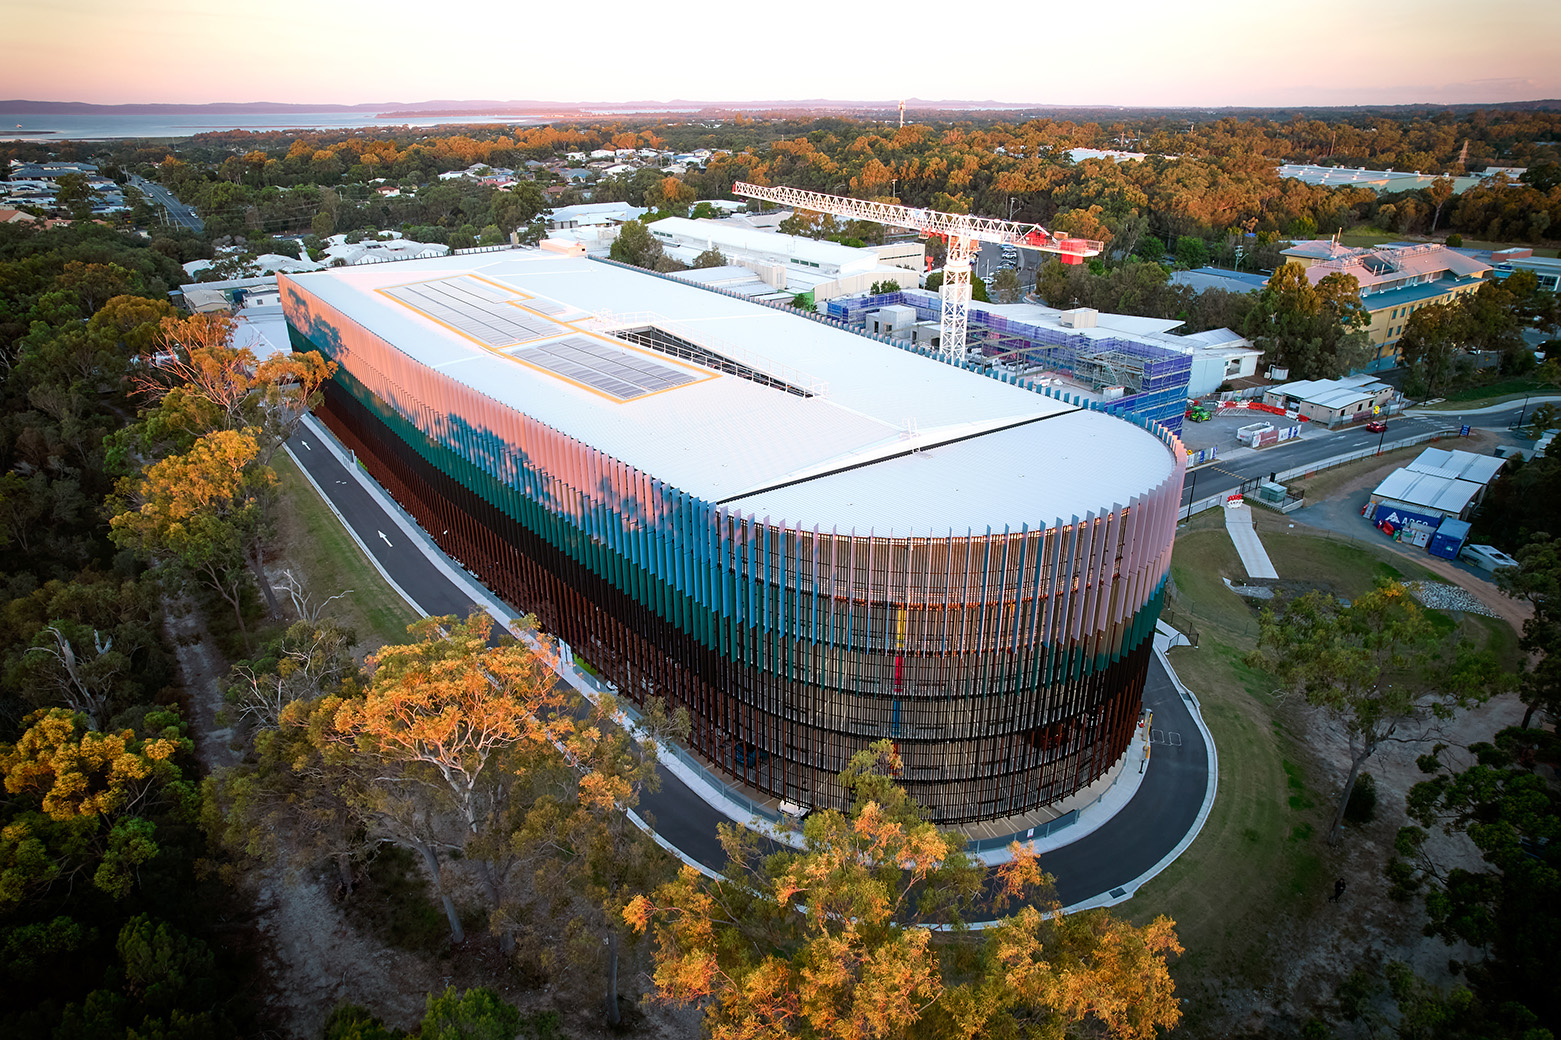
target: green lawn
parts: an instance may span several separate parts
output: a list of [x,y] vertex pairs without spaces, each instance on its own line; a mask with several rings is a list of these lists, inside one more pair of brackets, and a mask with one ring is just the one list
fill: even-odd
[[1286,533],[1260,521],[1258,529],[1270,558],[1282,579],[1301,580],[1314,587],[1328,590],[1338,596],[1353,599],[1371,590],[1378,578],[1398,581],[1443,580],[1433,572],[1403,557],[1365,542]]
[[[1188,850],[1121,909],[1139,924],[1162,912],[1174,919],[1187,952],[1174,967],[1179,995],[1189,1000],[1183,1031],[1198,1036],[1201,1010],[1216,1006],[1230,984],[1264,986],[1283,976],[1285,953],[1269,937],[1319,911],[1336,865],[1324,839],[1333,806],[1328,793],[1340,778],[1319,774],[1307,742],[1292,730],[1269,676],[1245,663],[1257,635],[1257,611],[1225,586],[1221,578],[1245,575],[1218,511],[1194,519],[1178,532],[1172,563],[1176,610],[1200,625],[1200,647],[1172,649],[1170,659],[1180,678],[1198,697],[1219,756],[1219,789],[1207,823]],[[1436,576],[1411,561],[1369,544],[1293,533],[1259,512],[1260,534],[1282,579],[1295,579],[1351,597],[1368,590],[1379,576],[1410,580]],[[1470,615],[1459,620],[1437,613],[1437,626],[1487,645],[1509,666],[1517,658],[1516,633],[1503,621]]]
[[1254,647],[1257,631],[1255,615],[1245,601],[1224,585],[1222,578],[1243,579],[1245,573],[1235,548],[1224,528],[1223,510],[1215,509],[1199,514],[1180,529],[1177,535],[1171,570],[1176,591],[1175,608],[1179,613],[1189,614],[1199,622],[1201,631],[1205,629],[1245,651]]
[[1342,233],[1339,237],[1342,244],[1352,247],[1366,247],[1403,240],[1402,236],[1374,227],[1359,227]]
[[1245,665],[1243,652],[1205,633],[1200,649],[1176,648],[1169,656],[1181,679],[1199,695],[1203,717],[1216,743],[1219,762],[1219,789],[1213,808],[1198,838],[1177,861],[1141,889],[1127,909],[1138,924],[1164,912],[1173,918],[1187,952],[1174,969],[1181,995],[1192,998],[1189,1010],[1208,1004],[1225,980],[1234,977],[1256,986],[1278,975],[1276,960],[1284,954],[1266,942],[1276,916],[1300,912],[1314,900],[1324,875],[1321,832],[1327,827],[1326,807],[1309,785],[1305,768],[1296,761],[1291,738],[1274,719],[1272,686],[1266,675]]
[[1512,378],[1497,382],[1467,387],[1449,392],[1444,401],[1427,407],[1445,411],[1482,407],[1492,404],[1520,401],[1526,396],[1561,396],[1561,388],[1529,378]]
[[1494,251],[1516,247],[1532,249],[1533,256],[1549,257],[1554,258],[1558,256],[1558,249],[1532,246],[1527,243],[1511,242],[1499,242],[1476,239],[1465,236],[1463,240],[1462,248],[1489,250]]
[[375,646],[404,640],[407,626],[419,617],[384,579],[289,457],[281,453],[273,464],[279,475],[283,497],[281,543],[287,564],[300,574],[318,601],[351,589],[348,594],[331,605],[330,612],[352,626],[363,643]]

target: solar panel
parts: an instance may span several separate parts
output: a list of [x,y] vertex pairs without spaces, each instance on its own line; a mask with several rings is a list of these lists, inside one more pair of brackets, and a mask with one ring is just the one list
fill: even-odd
[[543,338],[558,333],[558,328],[553,322],[508,305],[507,300],[518,298],[514,294],[473,277],[463,275],[449,278],[388,288],[386,294],[427,316],[445,324],[478,341],[492,347],[501,347]]
[[665,364],[654,358],[606,340],[576,335],[558,341],[519,348],[510,352],[516,357],[561,376],[625,401],[696,381],[700,375],[690,370]]
[[572,309],[555,301],[538,298],[533,298],[524,301],[524,306],[532,310],[551,316],[556,316]]

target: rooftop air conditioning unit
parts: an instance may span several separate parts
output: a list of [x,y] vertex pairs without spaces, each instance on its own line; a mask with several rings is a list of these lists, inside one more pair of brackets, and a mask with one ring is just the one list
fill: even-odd
[[1059,322],[1063,327],[1079,329],[1088,328],[1093,328],[1097,326],[1098,312],[1091,308],[1076,308],[1061,312]]

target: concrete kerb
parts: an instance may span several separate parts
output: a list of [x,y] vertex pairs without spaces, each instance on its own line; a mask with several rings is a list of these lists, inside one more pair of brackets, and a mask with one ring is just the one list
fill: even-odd
[[[1146,774],[1133,767],[1143,762],[1146,757],[1144,743],[1135,736],[1116,779],[1098,798],[1078,810],[1078,822],[1062,830],[1048,836],[1018,842],[1019,846],[1041,853],[1054,851],[1088,837],[1107,823],[1135,797],[1146,778]],[[1007,862],[1012,858],[1007,846],[975,854],[974,858],[989,866]]]
[[1170,866],[1196,839],[1205,825],[1216,798],[1219,778],[1217,748],[1214,740],[1201,713],[1201,705],[1192,691],[1185,686],[1170,663],[1167,654],[1171,641],[1163,633],[1155,636],[1155,652],[1179,693],[1189,706],[1190,714],[1204,739],[1208,757],[1207,770],[1208,778],[1205,795],[1193,825],[1175,846],[1155,864],[1135,879],[1110,891],[1124,893],[1113,897],[1109,892],[1064,908],[1067,913],[1117,905],[1133,897],[1139,888]]
[[1424,443],[1458,433],[1458,427],[1449,427],[1419,434],[1382,445],[1321,460],[1278,472],[1275,477],[1276,481],[1282,483],[1286,481],[1325,469],[1386,453],[1400,448]]
[[[361,486],[380,503],[401,534],[420,546],[426,558],[449,579],[471,595],[473,604],[480,607],[508,630],[517,616],[464,569],[457,569],[446,555],[392,497],[358,465],[350,452],[312,415],[305,415],[303,424],[323,447],[334,455]],[[428,612],[391,578],[362,540],[332,504],[331,508],[388,583],[420,614],[428,616]],[[311,484],[325,497],[323,490],[311,479]]]
[[[528,633],[514,629],[515,614],[469,573],[452,565],[447,556],[385,490],[356,464],[349,452],[311,414],[303,423],[323,449],[331,452],[354,477],[383,506],[401,534],[411,539],[440,571],[472,596],[473,603],[530,645],[536,645]],[[1039,853],[1055,850],[1089,836],[1105,824],[1137,794],[1146,776],[1130,766],[1144,758],[1144,749],[1136,739],[1116,780],[1099,798],[1079,810],[1079,822],[1057,833],[1025,843]],[[803,847],[802,835],[794,829],[777,826],[749,812],[688,767],[670,748],[658,741],[658,763],[720,814],[773,840],[795,848]],[[1194,838],[1212,804],[1215,783],[1213,741],[1198,710],[1198,703],[1176,675],[1163,653],[1170,640],[1162,629],[1154,637],[1155,649],[1178,691],[1192,706],[1192,714],[1210,750],[1211,782],[1195,827],[1159,864],[1125,887],[1128,894],[1117,898],[1104,894],[1063,909],[1067,912],[1114,904],[1129,898],[1133,890],[1173,861]],[[394,580],[300,461],[299,468],[386,582],[417,612],[427,617],[428,612]],[[590,674],[560,661],[553,666],[556,675],[594,703],[604,690]],[[637,813],[629,812],[630,820],[676,858],[715,880],[721,876],[716,870],[691,858],[654,831]],[[1010,857],[1006,847],[976,855],[989,866],[1007,861]],[[617,719],[630,733],[639,734],[637,722],[620,708]],[[970,924],[974,928],[989,927],[997,921]]]
[[[448,557],[385,490],[354,462],[349,452],[311,414],[304,421],[317,442],[334,455],[355,478],[385,509],[404,537],[411,539],[437,568],[472,597],[473,603],[487,612],[495,621],[534,647],[534,637],[515,628],[516,613],[496,597],[471,574],[452,565]],[[749,812],[697,775],[665,744],[658,742],[659,764],[691,789],[701,800],[726,817],[775,840],[800,848],[800,834],[775,826]],[[299,467],[388,584],[417,612],[427,617],[429,612],[396,583],[300,462]],[[558,677],[595,703],[603,691],[593,678],[574,665],[559,661],[553,668]],[[678,852],[635,817],[638,824],[678,857],[714,877],[713,871]],[[638,724],[620,708],[617,721],[632,733],[638,735]]]
[[[1277,472],[1275,477],[1276,481],[1281,483],[1336,466],[1342,465],[1404,447],[1427,442],[1458,433],[1458,427],[1450,427],[1419,434],[1382,445],[1380,449],[1375,447],[1331,457]],[[1224,505],[1231,493],[1225,492],[1182,506],[1178,514],[1178,523],[1189,520],[1192,516],[1209,509]],[[1215,460],[1220,463],[1226,459]]]
[[[344,529],[391,588],[420,615],[427,616],[429,612],[424,608],[383,569],[374,555],[353,527],[340,512],[333,501],[320,486],[308,469],[293,451],[290,445],[284,444],[283,449],[293,460],[299,471],[341,524]],[[325,448],[336,453],[334,442]],[[318,436],[317,440],[324,440]]]

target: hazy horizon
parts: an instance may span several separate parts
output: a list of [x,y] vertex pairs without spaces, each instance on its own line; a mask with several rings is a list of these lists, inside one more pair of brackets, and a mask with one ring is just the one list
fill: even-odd
[[511,6],[452,0],[436,10],[405,0],[276,0],[263,11],[240,7],[229,13],[199,0],[69,0],[12,9],[12,39],[29,41],[0,70],[0,97],[99,104],[415,104],[433,100],[529,99],[559,106],[717,99],[717,103],[914,98],[1057,107],[1306,107],[1501,103],[1561,97],[1561,63],[1554,60],[1561,6],[1551,0],[1513,0],[1476,18],[1450,0],[1393,0],[1356,10],[1350,20],[1336,10],[1280,10],[1240,0],[1198,0],[1181,6],[1126,0],[1101,18],[1088,4],[1046,11],[1012,0],[959,8],[917,0],[890,11],[837,10],[822,19],[734,14],[733,6],[700,0],[664,12],[614,0],[601,0],[587,9],[589,25],[539,24],[535,15]]

